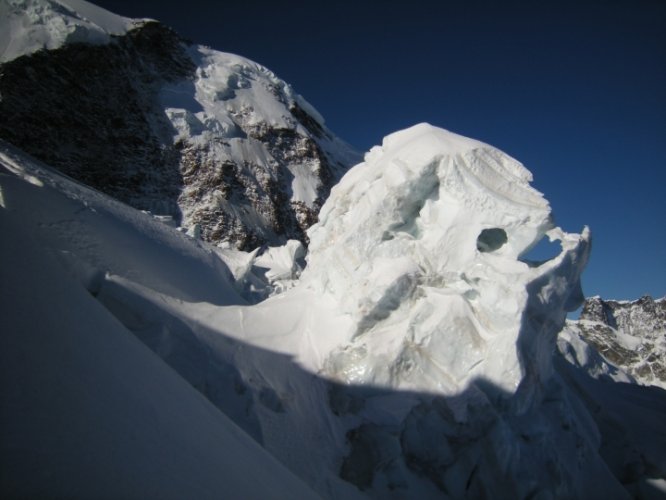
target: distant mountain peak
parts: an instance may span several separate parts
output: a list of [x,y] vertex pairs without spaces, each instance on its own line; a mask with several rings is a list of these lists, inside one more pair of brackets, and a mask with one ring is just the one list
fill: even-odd
[[666,296],[655,300],[648,294],[636,300],[605,300],[598,296],[586,298],[579,320],[568,322],[568,328],[600,353],[606,361],[643,385],[655,385],[666,389],[666,363],[664,359],[666,352]]

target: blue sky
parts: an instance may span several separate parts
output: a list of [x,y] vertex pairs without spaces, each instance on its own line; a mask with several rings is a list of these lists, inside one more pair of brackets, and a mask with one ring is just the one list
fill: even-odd
[[335,133],[361,150],[366,150],[391,132],[424,121],[492,144],[523,162],[535,175],[534,185],[550,200],[557,223],[571,233],[589,224],[593,234],[593,252],[583,280],[585,294],[631,300],[648,293],[656,297],[666,295],[666,3],[660,0],[505,2],[472,1],[440,2],[413,0],[306,2],[237,0],[231,1],[97,0],[97,4],[124,16],[156,18],[195,42],[248,57],[270,68],[289,83],[319,110]]

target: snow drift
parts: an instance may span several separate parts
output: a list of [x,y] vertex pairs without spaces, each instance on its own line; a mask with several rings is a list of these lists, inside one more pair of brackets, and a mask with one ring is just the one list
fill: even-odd
[[[582,299],[579,278],[588,256],[589,234],[567,234],[552,225],[549,205],[539,192],[530,187],[531,175],[521,164],[490,146],[423,124],[389,136],[336,186],[320,215],[320,222],[309,231],[311,242],[303,285],[334,296],[341,309],[353,319],[354,327],[339,339],[341,345],[328,357],[324,371],[343,381],[452,395],[469,385],[470,380],[480,377],[513,394],[519,386],[525,395],[550,377],[550,359],[554,340],[567,311],[577,308]],[[563,243],[562,253],[551,261],[533,267],[519,258],[547,234]]]

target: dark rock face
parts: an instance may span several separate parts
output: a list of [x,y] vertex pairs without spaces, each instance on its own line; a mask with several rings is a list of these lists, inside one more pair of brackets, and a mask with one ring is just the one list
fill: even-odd
[[[202,239],[215,243],[226,241],[241,249],[249,250],[266,243],[279,244],[288,239],[297,239],[307,245],[306,229],[316,221],[318,212],[334,184],[352,162],[321,146],[324,142],[330,144],[336,139],[296,102],[290,102],[278,85],[273,90],[274,99],[282,105],[293,128],[276,127],[254,116],[249,122],[246,116],[229,116],[237,128],[235,141],[245,141],[249,149],[267,151],[268,160],[260,163],[250,154],[240,158],[218,153],[220,149],[238,149],[238,143],[230,147],[227,136],[213,136],[205,143],[178,135],[159,97],[166,85],[195,81],[197,68],[190,49],[176,33],[157,22],[147,22],[104,45],[68,44],[59,49],[23,56],[0,66],[0,137],[66,174],[136,208],[174,217],[175,221],[189,229],[197,227]],[[292,197],[293,165],[308,168],[316,182],[316,199],[309,205]],[[190,86],[193,99],[195,87],[192,82]]]
[[663,356],[666,351],[666,298],[655,300],[649,296],[645,296],[635,301],[605,301],[598,297],[589,298],[585,302],[578,325],[583,338],[594,347],[609,361],[622,369],[642,383],[649,384],[666,385],[666,361]]
[[11,61],[1,66],[0,85],[0,137],[68,175],[137,208],[178,216],[177,200],[182,186],[182,178],[179,171],[180,153],[171,143],[171,126],[159,104],[157,94],[162,82],[187,78],[195,68],[185,52],[183,44],[174,32],[158,23],[149,22],[106,45],[71,44],[54,51],[42,51]]

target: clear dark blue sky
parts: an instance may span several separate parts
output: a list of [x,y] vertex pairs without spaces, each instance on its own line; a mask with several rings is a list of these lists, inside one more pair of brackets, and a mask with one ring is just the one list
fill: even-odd
[[197,0],[96,0],[92,2],[124,16],[156,18],[195,42],[248,57],[266,66],[288,82],[320,111],[333,131],[362,151],[380,142],[384,135],[423,121],[487,142],[518,158],[534,173],[535,185],[551,202],[557,223],[571,233],[589,224],[593,233],[593,253],[583,281],[585,295],[632,299],[648,293],[656,297],[666,295],[666,4],[663,0],[503,2],[410,0],[306,2],[237,0],[233,2]]

